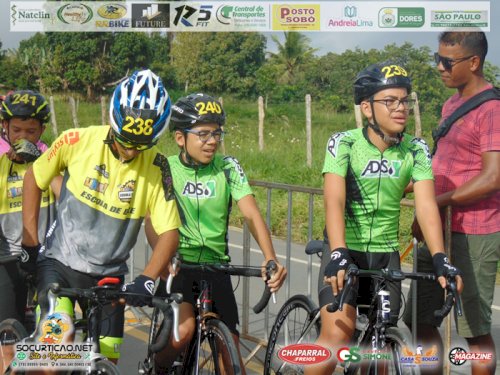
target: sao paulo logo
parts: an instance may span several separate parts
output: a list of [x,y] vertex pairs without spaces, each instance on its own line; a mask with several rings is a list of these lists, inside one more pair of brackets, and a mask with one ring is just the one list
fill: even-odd
[[369,160],[363,171],[361,176],[367,178],[375,178],[382,177],[399,178],[400,176],[400,171],[402,163],[400,160],[391,160],[383,159],[381,160]]
[[210,198],[214,198],[216,195],[216,191],[215,187],[216,185],[214,180],[203,182],[198,182],[196,183],[191,181],[187,181],[183,189],[182,195],[187,197],[194,198],[203,198],[201,199]]

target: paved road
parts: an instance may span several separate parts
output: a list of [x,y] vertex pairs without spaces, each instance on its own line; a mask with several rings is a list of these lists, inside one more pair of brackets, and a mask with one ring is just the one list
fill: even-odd
[[[254,337],[266,338],[273,321],[274,317],[285,300],[287,295],[302,294],[309,294],[312,290],[312,299],[317,302],[315,293],[319,266],[319,259],[314,259],[311,267],[307,266],[310,261],[304,253],[303,246],[292,244],[290,246],[289,286],[281,289],[277,295],[277,305],[271,303],[269,307],[269,319],[265,320],[264,314],[256,316],[250,310],[249,319],[249,331]],[[136,374],[138,362],[144,357],[146,349],[147,331],[148,320],[141,310],[135,309],[130,309],[127,313],[126,335],[122,351],[122,358],[118,364],[123,374]],[[500,289],[496,287],[492,318],[493,324],[492,332],[497,346],[497,367],[500,367]],[[230,252],[233,264],[242,264],[242,234],[239,229],[230,230]],[[136,247],[134,262],[134,268],[138,273],[143,269],[145,257],[144,246],[144,239],[140,238]],[[263,373],[260,361],[265,351],[261,348],[247,365],[247,371],[249,375]],[[258,302],[262,288],[261,280],[250,280],[250,304]],[[286,243],[279,240],[273,240],[274,245],[281,262],[285,265],[286,259]],[[251,247],[251,265],[260,265],[262,257],[257,245],[252,242]],[[466,341],[454,334],[454,323],[452,323],[452,336],[451,347],[458,346],[467,349]],[[239,304],[240,316],[242,311],[241,299],[242,291],[242,282],[234,279],[232,284],[236,289],[237,300]],[[470,365],[467,363],[462,366],[452,366],[452,374],[470,374]],[[256,346],[253,342],[243,340],[243,356],[247,357]],[[404,286],[406,293],[408,285]]]

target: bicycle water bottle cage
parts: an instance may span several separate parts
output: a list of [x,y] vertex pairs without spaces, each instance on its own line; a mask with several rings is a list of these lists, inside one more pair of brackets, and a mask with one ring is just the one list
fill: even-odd
[[119,285],[121,282],[119,278],[113,277],[106,277],[100,280],[99,281],[97,285],[99,286],[112,285]]

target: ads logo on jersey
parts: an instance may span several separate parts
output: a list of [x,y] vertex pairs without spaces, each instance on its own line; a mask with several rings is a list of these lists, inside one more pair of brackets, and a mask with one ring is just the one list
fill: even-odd
[[400,171],[402,163],[400,160],[391,160],[383,159],[381,160],[369,160],[363,171],[361,176],[367,178],[377,178],[381,177],[398,178],[400,177]]
[[196,182],[187,181],[183,189],[182,195],[191,198],[196,198],[200,199],[213,198],[216,196],[215,181],[211,180],[204,183],[200,182],[194,183]]

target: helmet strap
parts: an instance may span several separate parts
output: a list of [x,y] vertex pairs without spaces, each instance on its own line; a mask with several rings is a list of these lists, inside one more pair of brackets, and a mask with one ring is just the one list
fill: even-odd
[[373,99],[373,95],[370,99],[370,104],[372,113],[372,117],[373,123],[368,122],[368,126],[387,144],[390,146],[399,144],[401,141],[403,136],[402,133],[399,133],[394,137],[387,135],[381,130],[375,116],[375,111],[372,99]]

